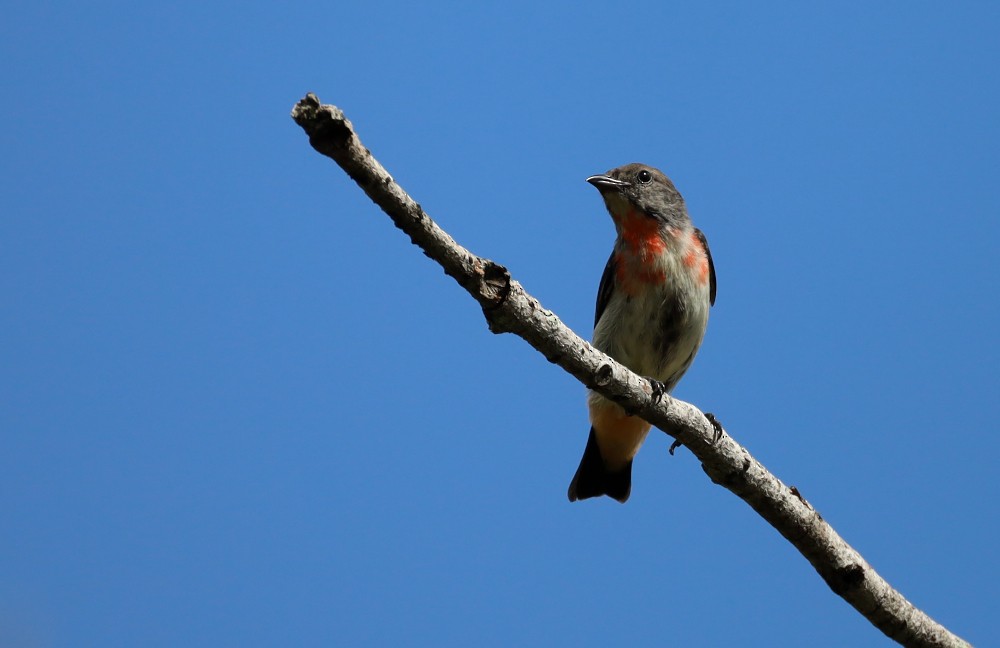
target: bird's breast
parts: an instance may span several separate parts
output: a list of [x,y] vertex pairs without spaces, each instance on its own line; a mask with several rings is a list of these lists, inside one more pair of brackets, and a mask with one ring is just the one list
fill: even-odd
[[672,239],[672,233],[663,229],[659,221],[633,209],[615,220],[620,233],[615,248],[616,283],[626,294],[634,297],[650,288],[663,284],[668,278],[670,256],[675,243]]
[[629,230],[623,229],[615,250],[615,289],[594,331],[595,345],[638,373],[669,382],[677,381],[688,366],[699,346],[707,324],[709,305],[708,263],[702,247],[691,232],[660,230],[658,226],[655,235],[625,235]]

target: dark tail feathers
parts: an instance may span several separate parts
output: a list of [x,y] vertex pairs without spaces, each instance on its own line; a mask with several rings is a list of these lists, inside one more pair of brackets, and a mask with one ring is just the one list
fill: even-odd
[[606,495],[623,503],[629,498],[631,486],[631,479],[632,461],[630,460],[622,467],[614,471],[609,470],[601,456],[593,428],[591,428],[586,448],[577,471],[568,489],[568,497],[571,502],[599,496]]

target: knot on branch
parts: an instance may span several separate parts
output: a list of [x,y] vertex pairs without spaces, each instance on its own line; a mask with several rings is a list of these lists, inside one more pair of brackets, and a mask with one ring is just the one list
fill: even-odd
[[842,597],[859,587],[864,582],[864,569],[861,565],[855,564],[850,564],[845,566],[837,568],[831,571],[824,571],[820,573],[823,578],[833,592]]
[[608,364],[603,364],[594,375],[594,382],[596,387],[606,387],[612,380],[613,374],[613,370],[612,366]]
[[505,332],[509,329],[502,325],[494,316],[496,312],[507,300],[511,291],[511,278],[508,270],[503,266],[488,259],[475,258],[473,265],[474,274],[479,276],[477,298],[481,305],[491,332],[496,333]]
[[489,260],[484,260],[482,271],[482,288],[481,293],[483,298],[486,302],[485,306],[494,309],[500,306],[509,296],[511,288],[511,280],[509,272],[505,267]]

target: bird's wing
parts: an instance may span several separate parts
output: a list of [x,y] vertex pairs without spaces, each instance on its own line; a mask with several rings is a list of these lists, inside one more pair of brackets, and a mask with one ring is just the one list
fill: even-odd
[[714,306],[717,290],[717,285],[715,269],[707,239],[702,231],[696,228],[695,228],[694,232],[704,248],[709,266],[710,292],[710,304]]
[[[594,326],[596,327],[601,317],[609,302],[615,286],[615,256],[613,252],[607,263],[599,285],[597,297]],[[713,287],[714,285],[714,274],[713,276]]]

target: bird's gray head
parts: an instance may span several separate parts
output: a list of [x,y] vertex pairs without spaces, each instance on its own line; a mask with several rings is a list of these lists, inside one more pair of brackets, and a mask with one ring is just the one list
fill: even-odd
[[638,163],[632,163],[610,170],[605,174],[588,177],[587,181],[599,190],[613,219],[619,223],[630,213],[636,211],[660,221],[669,226],[680,227],[689,221],[683,199],[669,178],[656,168]]

